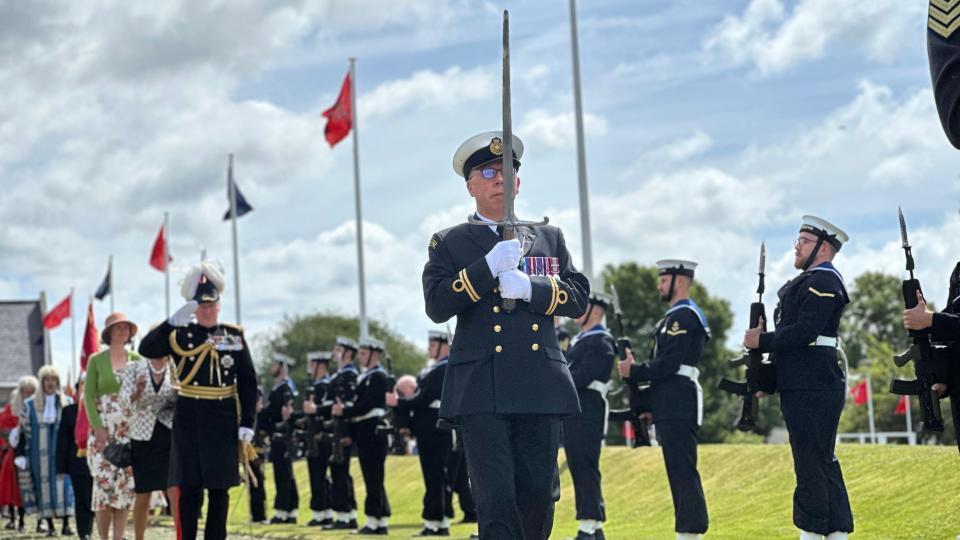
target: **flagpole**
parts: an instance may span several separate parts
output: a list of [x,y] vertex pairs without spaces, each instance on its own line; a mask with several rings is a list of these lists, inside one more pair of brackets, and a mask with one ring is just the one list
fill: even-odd
[[593,283],[594,276],[593,271],[592,248],[586,166],[581,88],[577,21],[575,0],[569,0],[572,58],[573,86],[577,148],[579,200],[580,210],[583,259],[583,272],[591,282],[591,286],[598,290],[602,288],[597,283]]
[[[108,268],[108,283],[110,298],[110,312],[113,313],[115,312],[115,292],[113,280],[113,272],[112,268],[113,256],[112,253],[109,257]],[[92,302],[92,295],[91,297],[91,304]]]
[[[40,323],[43,330],[44,356],[44,365],[48,365],[52,364],[51,353],[50,332],[46,325]],[[45,291],[41,290],[39,300],[40,304],[41,322],[47,313],[46,296]]]
[[870,437],[872,444],[877,444],[874,413],[871,374],[869,370],[871,366],[868,363],[867,367],[868,371],[866,373],[866,385],[868,405],[868,417]]
[[73,360],[77,358],[76,351],[76,346],[75,333],[76,325],[75,323],[76,319],[74,309],[74,288],[71,286],[70,295],[70,308],[71,330],[71,349],[72,353],[71,360],[68,364],[68,366],[73,366]]
[[170,240],[169,231],[169,213],[164,211],[163,237],[164,243],[164,251],[163,255],[164,259],[165,296],[165,305],[166,317],[170,318],[170,294],[169,255],[169,244]]
[[359,305],[360,311],[359,315],[360,337],[364,338],[368,337],[368,324],[366,314],[365,282],[364,269],[362,222],[360,186],[358,142],[358,113],[356,105],[355,58],[349,58],[351,117],[353,140],[354,184],[357,242]]
[[[913,434],[912,417],[912,402],[910,396],[906,396],[906,408],[905,412],[906,420],[906,429],[909,434]],[[910,440],[915,440],[914,438]]]
[[231,152],[228,159],[228,188],[230,196],[230,207],[232,226],[233,254],[234,269],[235,279],[234,280],[236,323],[241,325],[241,307],[240,284],[238,249],[238,241],[237,220],[238,214],[236,186],[233,177],[233,155]]

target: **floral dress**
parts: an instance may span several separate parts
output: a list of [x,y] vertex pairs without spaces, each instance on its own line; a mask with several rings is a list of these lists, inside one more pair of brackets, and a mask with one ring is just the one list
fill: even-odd
[[[91,431],[88,441],[88,464],[94,481],[92,499],[92,507],[94,511],[108,507],[115,509],[130,509],[134,501],[134,478],[131,470],[116,467],[105,458],[102,452],[95,449],[95,439],[94,430]],[[129,439],[127,435],[130,410],[118,394],[108,394],[97,397],[97,409],[108,434],[108,443],[128,443]],[[122,370],[116,373],[117,379],[122,379]]]

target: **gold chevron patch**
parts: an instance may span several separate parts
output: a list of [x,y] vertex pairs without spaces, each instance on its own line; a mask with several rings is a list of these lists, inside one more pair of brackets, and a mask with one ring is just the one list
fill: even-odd
[[824,293],[819,291],[812,287],[809,287],[809,291],[813,293],[819,297],[828,297],[832,298],[836,296],[834,293]]
[[960,27],[960,9],[956,9],[960,4],[960,0],[930,0],[928,15],[928,28],[944,38],[949,39],[952,34]]
[[670,329],[666,332],[670,337],[678,335],[686,334],[688,330],[680,329],[679,321],[674,321]]

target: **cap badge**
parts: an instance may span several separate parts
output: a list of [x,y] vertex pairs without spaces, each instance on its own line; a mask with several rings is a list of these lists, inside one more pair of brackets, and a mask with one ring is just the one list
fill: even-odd
[[503,144],[501,138],[493,138],[489,146],[491,153],[498,156],[503,154]]

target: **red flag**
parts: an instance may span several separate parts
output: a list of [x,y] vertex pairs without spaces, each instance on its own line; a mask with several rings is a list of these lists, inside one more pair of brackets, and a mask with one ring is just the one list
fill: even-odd
[[156,269],[160,271],[165,271],[167,263],[172,260],[172,257],[165,259],[164,255],[166,251],[165,226],[161,226],[160,230],[153,246],[149,260],[149,264]]
[[328,119],[325,129],[325,137],[332,148],[334,146],[348,135],[352,127],[351,94],[351,83],[350,74],[348,73],[345,78],[338,98],[334,105],[325,111],[322,115]]
[[899,415],[905,415],[907,411],[909,397],[904,395],[905,396],[901,396],[895,409],[894,414]]
[[44,327],[48,329],[53,329],[60,325],[65,318],[69,318],[71,315],[72,291],[67,297],[45,315],[42,322]]
[[850,389],[850,394],[852,398],[855,405],[861,405],[867,403],[868,399],[867,394],[867,383],[865,379]]
[[[94,318],[93,303],[91,302],[88,308],[86,324],[82,345],[82,350],[80,359],[81,373],[85,372],[89,358],[99,350],[99,340]],[[75,440],[79,451],[86,451],[90,427],[83,398],[83,384],[80,384],[78,394],[78,408],[74,434]]]

